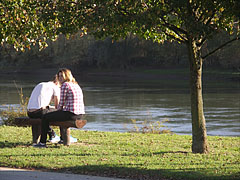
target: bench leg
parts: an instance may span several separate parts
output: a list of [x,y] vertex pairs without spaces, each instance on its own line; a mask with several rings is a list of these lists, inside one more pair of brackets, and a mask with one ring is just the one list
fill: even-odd
[[70,144],[70,128],[61,128],[63,127],[60,128],[62,139],[63,137],[63,144],[69,146]]
[[41,127],[38,125],[32,125],[32,142],[34,143],[38,143],[40,141]]

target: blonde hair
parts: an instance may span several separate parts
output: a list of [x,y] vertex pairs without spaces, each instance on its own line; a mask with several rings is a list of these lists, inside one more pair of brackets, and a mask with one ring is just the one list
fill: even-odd
[[71,82],[77,84],[77,82],[73,76],[71,72],[72,71],[66,68],[63,68],[59,70],[57,74],[59,78],[59,74],[61,71],[64,81],[65,82]]

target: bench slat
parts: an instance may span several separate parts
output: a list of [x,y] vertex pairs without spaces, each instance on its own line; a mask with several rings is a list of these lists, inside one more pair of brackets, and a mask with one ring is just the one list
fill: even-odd
[[[78,119],[75,121],[68,121],[54,122],[50,122],[50,125],[55,126],[59,126],[63,127],[68,128],[68,127],[81,128],[86,125],[87,121],[86,120],[82,120]],[[41,119],[35,119],[27,117],[17,117],[19,118],[15,118],[15,120],[14,124],[18,126],[25,126],[40,125],[41,123]]]

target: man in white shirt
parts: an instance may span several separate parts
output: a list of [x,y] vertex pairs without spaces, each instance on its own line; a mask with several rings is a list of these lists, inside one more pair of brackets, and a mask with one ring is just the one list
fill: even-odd
[[[27,109],[27,113],[30,118],[42,118],[43,115],[50,112],[56,111],[60,98],[60,85],[57,76],[54,76],[53,80],[48,82],[42,82],[37,85],[36,85],[31,94],[28,104]],[[48,132],[49,138],[51,142],[52,138],[57,137],[55,133],[52,128],[49,127]],[[50,108],[50,106],[49,106],[52,100],[53,100],[55,108]]]

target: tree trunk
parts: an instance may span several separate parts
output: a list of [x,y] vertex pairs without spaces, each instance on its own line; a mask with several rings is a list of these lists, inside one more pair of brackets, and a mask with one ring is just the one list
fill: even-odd
[[189,58],[190,68],[190,78],[191,100],[191,105],[192,127],[192,152],[195,153],[207,153],[208,151],[207,135],[206,131],[205,120],[203,109],[202,87],[202,60],[201,56],[200,47],[197,47],[196,43],[197,42],[193,40],[189,40],[188,47]]

